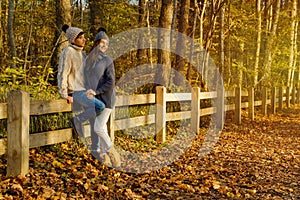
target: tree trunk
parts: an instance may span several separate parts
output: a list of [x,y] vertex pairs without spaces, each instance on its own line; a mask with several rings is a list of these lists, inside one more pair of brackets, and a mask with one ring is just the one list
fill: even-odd
[[219,32],[220,40],[219,50],[220,54],[219,61],[220,66],[219,68],[220,74],[223,74],[224,70],[225,60],[225,49],[224,44],[225,38],[224,27],[225,21],[224,23],[225,17],[225,6],[224,6],[221,8],[219,21],[220,25],[220,34]]
[[[297,65],[299,66],[297,53],[295,53],[294,60],[293,72],[294,76],[294,85],[298,87],[300,86],[299,84],[300,82],[300,72],[299,67],[297,70]],[[297,41],[298,37],[297,38],[298,32],[298,28],[299,22],[296,22],[295,33],[295,39],[294,37],[295,41],[294,52],[298,52],[298,48],[297,45],[298,45]]]
[[63,33],[62,35],[62,31],[61,29],[64,24],[67,24],[71,26],[72,17],[71,16],[71,4],[69,0],[56,0],[56,26],[57,28],[55,33],[55,37],[53,41],[54,47],[54,51],[51,60],[51,65],[55,68],[58,64],[59,57],[62,51],[68,44],[67,39]]
[[[2,50],[4,50],[3,37],[3,27],[4,27],[3,23],[4,19],[2,19],[2,1],[0,1],[0,55],[3,55],[4,55],[4,51]],[[3,63],[3,61],[1,60],[5,59],[1,57],[3,56],[1,56],[0,61],[0,63]]]
[[199,21],[200,21],[199,28],[199,37],[200,45],[203,46],[203,37],[204,33],[203,35],[204,23],[204,16],[206,8],[207,2],[207,0],[204,0],[203,5],[200,5],[202,4],[199,5],[203,7],[199,9],[201,10]]
[[258,75],[260,52],[261,44],[262,26],[262,22],[261,5],[261,0],[257,0],[256,2],[256,6],[257,22],[257,32],[256,47],[255,58],[254,69],[254,73],[253,80],[251,84],[252,87],[255,87],[257,83],[258,79]]
[[264,65],[263,63],[264,68],[262,80],[266,86],[266,84],[268,84],[270,76],[272,59],[272,49],[273,45],[277,30],[277,28],[279,17],[280,10],[281,0],[277,0],[275,1],[276,5],[274,16],[272,16],[273,14],[272,5],[270,8],[270,16],[267,16],[270,20],[267,25],[270,28],[267,30],[270,30],[270,34],[266,39],[265,55],[264,60]]
[[[210,69],[206,66],[208,66],[207,63],[209,59],[209,54],[208,54],[212,45],[212,41],[217,21],[217,17],[220,10],[224,4],[225,3],[221,0],[217,0],[219,1],[212,1],[211,4],[211,9],[209,19],[209,23],[208,32],[207,30],[204,46],[204,48],[207,52],[207,54],[205,54],[206,58],[203,61],[202,76],[203,74],[204,80],[207,80],[209,75],[209,71]],[[206,84],[205,86],[205,91],[206,89]]]
[[8,34],[10,49],[11,63],[11,67],[15,68],[16,66],[15,61],[16,55],[17,57],[16,48],[14,34],[14,28],[13,24],[14,20],[14,0],[9,0],[8,18]]
[[[143,35],[140,35],[138,39],[138,44],[137,57],[138,65],[143,63],[143,62],[146,57],[146,49],[144,49],[144,40]],[[147,26],[146,21],[146,16],[145,12],[146,10],[146,6],[147,2],[144,0],[139,0],[139,19],[138,17],[139,22],[139,26],[141,27],[145,27]]]
[[103,22],[104,10],[104,0],[89,0],[90,16],[91,24],[90,28],[91,26],[90,32],[94,35],[96,35],[99,27],[104,26]]
[[[224,70],[224,77],[223,75],[224,83],[226,79],[227,86],[231,84],[232,77],[232,73],[231,69],[232,61],[231,56],[232,58],[231,51],[231,38],[230,23],[228,23],[228,28],[227,26],[228,32],[228,34],[225,47],[226,48],[226,52],[225,61],[226,62]],[[231,19],[231,11],[230,6],[231,8],[230,2],[229,0],[228,5],[228,16],[227,21],[230,21]]]
[[[170,83],[171,69],[171,64],[170,51],[168,51],[170,48],[170,32],[168,31],[160,30],[158,34],[159,34],[158,39],[158,63],[162,65],[162,68],[156,72],[156,76],[155,77],[156,83],[160,83],[165,86],[168,87]],[[162,4],[161,11],[159,19],[159,27],[167,29],[171,31],[172,20],[173,14],[173,1],[171,0],[162,0]]]
[[[188,67],[187,78],[192,85],[192,79],[192,65],[191,63],[193,59],[195,48],[194,50],[195,30],[196,32],[197,19],[200,13],[200,11],[199,7],[197,3],[197,0],[194,0],[194,6],[195,8],[193,13],[194,17],[192,27],[192,36],[191,34],[192,40],[192,44],[190,46],[190,55],[189,57],[190,61]],[[197,81],[199,76],[198,72],[197,74],[197,77],[194,79]]]
[[32,34],[33,24],[33,9],[35,4],[35,0],[32,0],[31,4],[30,15],[30,22],[29,29],[28,33],[29,33],[27,40],[27,45],[25,50],[24,67],[24,71],[25,75],[24,80],[25,85],[27,85],[27,62],[30,63],[26,60],[28,59],[28,54],[30,46]]
[[291,20],[290,45],[289,64],[288,74],[287,79],[287,86],[290,87],[293,85],[294,63],[295,52],[296,42],[296,34],[295,36],[296,31],[296,27],[297,9],[297,0],[292,0],[291,18]]
[[[175,74],[174,79],[174,83],[177,85],[182,85],[184,80],[180,77],[182,76],[184,77],[186,72],[185,71],[184,67],[186,62],[180,55],[184,55],[184,54],[187,50],[187,46],[186,42],[180,33],[177,37],[176,50],[175,69],[178,73]],[[187,35],[188,31],[189,21],[190,0],[181,0],[180,3],[180,17],[178,27],[178,31],[184,35]]]

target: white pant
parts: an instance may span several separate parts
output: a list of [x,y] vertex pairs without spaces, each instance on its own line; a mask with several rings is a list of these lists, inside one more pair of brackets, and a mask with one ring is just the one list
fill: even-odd
[[95,121],[94,128],[95,133],[100,137],[100,142],[101,154],[106,154],[107,150],[109,150],[112,146],[113,145],[110,138],[108,134],[107,123],[111,113],[112,109],[108,108],[106,108],[96,117]]

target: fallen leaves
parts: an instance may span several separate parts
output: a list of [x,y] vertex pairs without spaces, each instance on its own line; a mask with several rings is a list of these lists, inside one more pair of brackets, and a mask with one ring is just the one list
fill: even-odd
[[[202,146],[206,130],[202,129],[193,142],[191,147],[181,156],[169,165],[151,172],[139,174],[122,172],[111,169],[94,160],[83,146],[76,143],[64,143],[46,147],[30,149],[30,171],[27,175],[14,178],[5,176],[5,156],[1,156],[0,169],[0,199],[49,199],[53,200],[92,199],[202,199],[300,199],[300,143],[299,139],[300,133],[300,110],[298,106],[292,109],[287,109],[277,114],[266,117],[258,115],[254,122],[244,117],[241,126],[230,122],[230,112],[227,116],[228,120],[218,142],[211,152],[202,158],[199,157],[199,150]],[[130,147],[136,152],[141,145]],[[148,150],[153,148],[153,142]]]

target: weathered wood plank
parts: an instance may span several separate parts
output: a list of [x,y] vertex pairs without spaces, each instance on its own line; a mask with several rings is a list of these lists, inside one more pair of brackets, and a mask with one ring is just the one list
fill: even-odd
[[204,116],[209,115],[216,113],[216,107],[208,107],[210,108],[205,108],[201,109],[200,116]]
[[23,91],[13,90],[8,93],[8,104],[7,129],[8,133],[7,138],[7,170],[7,176],[13,176],[15,177],[19,175],[24,175],[28,173],[29,167],[29,125],[30,99],[29,94]]
[[193,89],[191,107],[192,112],[191,113],[191,130],[194,131],[192,132],[197,134],[199,133],[200,123],[200,88],[198,87],[194,88]]
[[200,92],[200,97],[201,101],[203,99],[208,99],[217,98],[217,92],[215,91],[211,92]]
[[241,124],[241,99],[242,95],[241,94],[242,92],[240,87],[236,87],[235,90],[235,121],[237,124]]
[[218,130],[222,130],[224,128],[225,112],[225,91],[223,85],[218,84],[217,89],[217,98],[215,99],[216,103],[216,112],[217,114],[215,115],[216,121],[216,127]]
[[6,119],[7,117],[7,103],[0,103],[0,119]]
[[166,100],[167,102],[182,101],[191,101],[191,93],[167,93],[166,96]]
[[226,91],[225,93],[225,97],[235,97],[235,91],[233,90],[229,91]]
[[236,109],[235,108],[235,104],[227,104],[229,105],[225,105],[225,111],[228,111]]
[[2,155],[7,153],[7,138],[4,138],[0,139],[0,155]]
[[261,108],[262,115],[267,115],[267,103],[268,105],[267,100],[268,97],[267,92],[268,92],[266,87],[265,86],[262,90],[262,110]]
[[71,104],[68,104],[65,99],[60,99],[58,100],[37,100],[31,101],[30,105],[31,109],[30,110],[30,115],[40,115],[53,113],[68,112],[72,111],[72,109]]
[[116,107],[121,106],[137,105],[146,104],[151,104],[155,103],[155,94],[142,94],[140,95],[129,95],[125,96],[125,95],[120,96],[116,96]]
[[30,144],[30,148],[38,147],[48,145],[59,143],[67,141],[72,140],[72,129],[70,128],[66,129],[64,129],[53,131],[44,132],[40,133],[30,134],[30,140],[29,138]]
[[155,120],[157,137],[157,142],[161,143],[166,141],[166,88],[162,86],[158,86],[157,88],[156,86],[156,94],[155,99],[156,97],[156,115]]
[[281,86],[279,89],[279,96],[278,105],[278,109],[281,110],[283,109],[283,89]]
[[153,115],[141,116],[132,118],[124,119],[115,120],[114,123],[114,129],[115,131],[125,129],[131,128],[144,125],[151,124],[155,123],[155,114],[151,114]]
[[271,113],[274,114],[276,113],[276,96],[277,90],[276,92],[276,87],[274,87],[272,88],[271,97]]
[[166,113],[166,121],[174,121],[178,120],[187,119],[191,118],[191,111],[181,111],[183,112],[178,112]]
[[252,87],[248,89],[248,100],[249,104],[248,111],[248,117],[252,120],[254,120],[254,105],[255,107],[254,103],[255,99],[254,98],[254,88]]
[[[72,129],[70,128],[66,129],[44,132],[32,134],[29,135],[29,148],[41,147],[42,146],[48,145],[55,144],[67,141],[72,140]],[[7,153],[7,140],[6,138],[2,138],[1,140],[0,138],[0,155]],[[88,132],[89,131],[89,127],[87,127]],[[86,135],[90,135],[89,133]]]

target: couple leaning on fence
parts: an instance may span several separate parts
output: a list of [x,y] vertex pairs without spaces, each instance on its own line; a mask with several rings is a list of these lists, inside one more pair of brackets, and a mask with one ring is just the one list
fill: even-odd
[[62,98],[66,99],[68,103],[72,103],[72,110],[75,111],[82,110],[70,120],[72,126],[76,134],[80,137],[85,137],[84,133],[83,122],[89,121],[91,128],[91,154],[97,159],[108,166],[119,167],[120,165],[120,157],[115,149],[111,140],[108,134],[107,124],[110,114],[115,103],[115,74],[113,61],[109,56],[105,54],[109,44],[109,39],[104,28],[100,28],[94,40],[94,43],[87,57],[83,50],[86,41],[83,30],[79,28],[65,25],[61,28],[65,33],[70,45],[63,50],[60,56],[58,71],[58,84],[59,92]]

